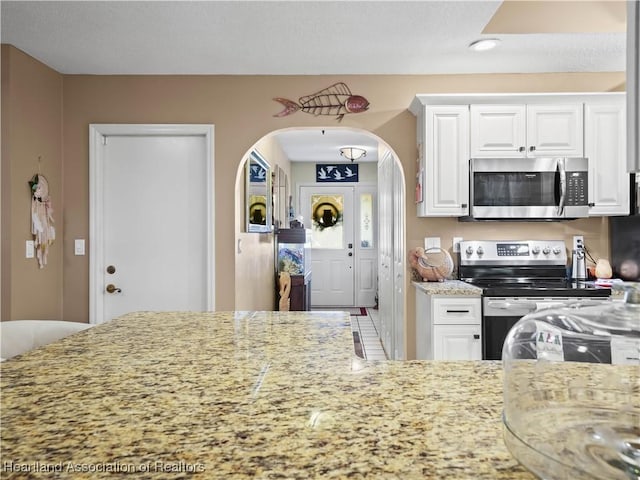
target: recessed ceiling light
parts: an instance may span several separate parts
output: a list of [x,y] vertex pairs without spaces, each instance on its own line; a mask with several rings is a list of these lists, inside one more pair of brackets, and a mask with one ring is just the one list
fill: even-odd
[[499,45],[502,42],[496,38],[489,38],[487,39],[483,39],[472,42],[469,46],[469,49],[476,51],[484,51],[492,49]]

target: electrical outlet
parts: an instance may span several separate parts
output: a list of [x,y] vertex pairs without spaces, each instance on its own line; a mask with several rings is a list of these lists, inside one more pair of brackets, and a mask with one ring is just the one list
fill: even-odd
[[452,240],[453,248],[453,252],[456,253],[460,251],[460,242],[464,241],[463,240],[463,237],[453,237],[453,242]]
[[574,235],[573,238],[573,250],[580,249],[584,247],[584,237],[581,235]]

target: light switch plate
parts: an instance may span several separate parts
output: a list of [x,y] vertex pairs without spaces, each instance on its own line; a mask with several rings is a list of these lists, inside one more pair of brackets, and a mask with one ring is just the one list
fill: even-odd
[[453,237],[452,243],[453,245],[453,252],[456,253],[460,251],[460,242],[464,241],[463,240],[463,237]]
[[78,256],[85,255],[85,240],[83,239],[75,239],[74,246],[74,254]]
[[424,242],[424,247],[425,249],[434,248],[440,248],[441,243],[440,241],[440,237],[425,237]]
[[35,255],[34,242],[33,240],[27,240],[26,243],[26,248],[25,257],[28,258],[34,258]]

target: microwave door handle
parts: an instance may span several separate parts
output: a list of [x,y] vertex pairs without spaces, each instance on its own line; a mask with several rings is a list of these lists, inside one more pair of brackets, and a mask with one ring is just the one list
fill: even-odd
[[557,213],[559,216],[563,214],[564,210],[565,203],[566,197],[566,180],[565,159],[560,157],[557,162],[557,167],[556,167],[559,177],[560,192],[560,196]]

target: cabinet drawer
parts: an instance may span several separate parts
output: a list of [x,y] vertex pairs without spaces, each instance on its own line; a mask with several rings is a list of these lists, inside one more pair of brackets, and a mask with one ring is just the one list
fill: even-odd
[[470,324],[481,325],[481,302],[480,298],[457,298],[433,298],[433,324],[456,325],[465,325]]

